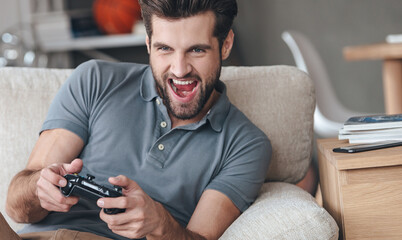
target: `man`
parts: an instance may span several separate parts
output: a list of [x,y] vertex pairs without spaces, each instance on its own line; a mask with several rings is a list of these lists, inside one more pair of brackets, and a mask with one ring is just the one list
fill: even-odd
[[[232,22],[237,12],[236,0],[140,0],[147,33],[146,43],[150,57],[150,66],[127,63],[109,63],[101,61],[90,61],[79,66],[63,86],[53,101],[36,145],[33,150],[25,170],[18,173],[12,181],[7,201],[7,212],[15,221],[31,223],[23,231],[22,239],[44,234],[75,236],[80,233],[82,238],[94,239],[94,235],[116,239],[136,238],[159,239],[217,239],[238,216],[254,201],[263,182],[269,163],[271,147],[268,138],[228,101],[223,83],[219,81],[221,62],[229,56],[233,42]],[[104,185],[109,184],[123,187],[123,196],[116,198],[101,198],[95,203],[74,196],[64,197],[58,188],[66,185],[66,180],[63,176],[71,173],[90,174],[96,176],[96,181]],[[99,208],[124,208],[126,212],[113,215],[106,214]]]

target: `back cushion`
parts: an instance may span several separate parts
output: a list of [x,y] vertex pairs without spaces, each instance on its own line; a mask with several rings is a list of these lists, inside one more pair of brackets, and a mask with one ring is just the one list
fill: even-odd
[[271,163],[266,179],[268,181],[282,181],[295,183],[301,179],[306,172],[311,160],[313,141],[313,115],[315,107],[315,97],[313,84],[308,75],[294,67],[286,66],[274,66],[270,67],[223,67],[221,79],[226,83],[228,95],[231,102],[235,105],[255,124],[264,131],[271,141],[273,152]]

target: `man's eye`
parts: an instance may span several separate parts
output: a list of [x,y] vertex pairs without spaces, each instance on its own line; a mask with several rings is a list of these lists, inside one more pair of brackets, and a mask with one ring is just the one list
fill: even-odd
[[164,46],[162,47],[160,47],[159,50],[164,51],[169,51],[170,49],[170,47]]
[[203,53],[204,51],[204,50],[199,48],[195,48],[194,47],[193,52],[198,53]]

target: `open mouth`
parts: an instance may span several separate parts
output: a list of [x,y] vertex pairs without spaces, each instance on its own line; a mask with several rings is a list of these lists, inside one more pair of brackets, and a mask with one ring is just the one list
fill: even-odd
[[173,91],[176,95],[177,96],[181,98],[185,98],[189,97],[194,93],[196,88],[197,88],[198,82],[199,81],[191,80],[181,81],[173,79],[169,79],[169,82],[171,87]]

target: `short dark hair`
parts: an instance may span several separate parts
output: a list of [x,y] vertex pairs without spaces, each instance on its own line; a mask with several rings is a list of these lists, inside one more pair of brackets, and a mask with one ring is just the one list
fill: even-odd
[[209,11],[212,11],[216,17],[214,36],[218,38],[220,48],[221,47],[229,32],[232,26],[233,22],[238,10],[236,0],[139,0],[141,7],[142,15],[147,33],[148,36],[151,40],[152,34],[152,16],[154,15],[160,18],[176,19],[189,17]]

